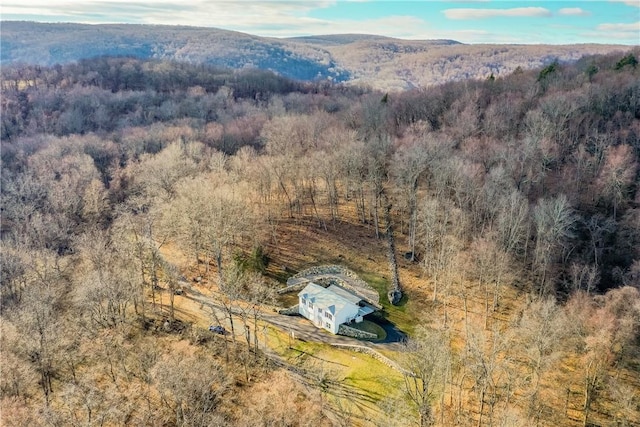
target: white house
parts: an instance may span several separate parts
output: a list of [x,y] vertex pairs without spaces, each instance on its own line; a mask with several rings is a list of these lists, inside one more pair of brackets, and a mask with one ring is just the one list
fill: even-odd
[[336,285],[332,285],[327,288],[321,286],[314,283],[310,283],[298,294],[299,300],[298,310],[300,314],[313,322],[317,327],[321,327],[335,334],[337,333],[340,325],[354,321],[357,323],[362,322],[364,315],[372,313],[374,309],[362,303],[362,298]]

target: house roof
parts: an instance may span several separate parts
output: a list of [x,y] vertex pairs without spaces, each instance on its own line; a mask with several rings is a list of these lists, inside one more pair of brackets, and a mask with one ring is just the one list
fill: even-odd
[[333,314],[340,311],[347,306],[357,306],[361,299],[347,291],[335,285],[325,288],[314,283],[309,283],[298,295],[310,301],[318,307],[328,311]]
[[358,313],[359,316],[365,316],[365,315],[373,313],[375,310],[375,309],[369,306],[363,306],[365,307],[360,307]]
[[327,289],[327,290],[332,292],[357,305],[362,299],[362,298],[358,296],[343,288],[336,285],[330,285]]

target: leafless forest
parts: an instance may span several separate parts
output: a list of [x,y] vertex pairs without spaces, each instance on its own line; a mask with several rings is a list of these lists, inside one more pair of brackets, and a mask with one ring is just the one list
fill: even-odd
[[[287,272],[307,267],[281,254],[304,253],[307,242],[288,248],[287,227],[299,226],[336,239],[356,229],[366,231],[367,248],[385,247],[385,230],[393,223],[403,291],[408,295],[413,325],[409,350],[396,357],[416,375],[407,378],[393,405],[380,405],[388,416],[360,421],[365,425],[583,426],[628,426],[640,424],[640,70],[637,51],[584,58],[572,65],[553,63],[541,69],[390,94],[340,85],[294,82],[264,71],[229,71],[204,65],[105,57],[67,65],[2,67],[2,241],[0,404],[3,426],[142,425],[169,426],[250,425],[260,426],[357,424],[325,400],[321,381],[299,376],[260,353],[257,323]],[[233,305],[246,309],[247,342],[220,338],[183,322],[173,303],[185,281],[190,283],[195,272],[214,283],[229,314]],[[189,272],[177,267],[176,253],[188,260]],[[362,258],[379,256],[372,250]]]
[[407,40],[371,35],[333,35],[287,38],[270,38],[220,29],[178,26],[117,24],[99,25],[2,21],[3,43],[0,58],[3,64],[27,63],[48,66],[58,63],[62,64],[96,56],[131,56],[136,58],[186,62],[197,64],[203,63],[235,69],[250,68],[269,69],[280,75],[299,80],[328,80],[368,86],[385,91],[395,91],[418,87],[424,87],[460,80],[485,78],[493,73],[496,77],[509,74],[518,68],[525,70],[546,66],[556,59],[561,63],[573,62],[585,55],[621,53],[628,47],[598,44],[550,45],[463,44],[453,40]]

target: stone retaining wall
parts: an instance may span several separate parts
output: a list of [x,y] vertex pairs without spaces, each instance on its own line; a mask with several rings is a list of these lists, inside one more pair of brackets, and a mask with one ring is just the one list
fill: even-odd
[[284,288],[277,290],[278,295],[279,294],[283,294],[287,293],[298,292],[302,290],[309,282],[310,281],[308,281],[294,285],[288,286]]
[[371,348],[366,346],[348,344],[332,343],[331,345],[335,347],[344,348],[357,352],[363,353],[368,355],[379,361],[389,367],[396,370],[404,375],[415,376],[414,373],[403,368],[394,361],[385,356]]
[[361,339],[376,339],[378,338],[377,334],[371,332],[365,331],[360,330],[349,326],[345,324],[339,325],[338,334],[354,338]]
[[299,315],[299,305],[297,304],[293,306],[288,308],[278,310],[278,314],[284,315],[293,316]]
[[[288,279],[288,283],[295,283],[297,279],[309,278],[315,276],[334,276],[339,285],[358,294],[363,297],[371,303],[379,308],[379,300],[380,296],[376,290],[366,282],[360,278],[357,274],[345,267],[338,265],[323,265],[321,266],[315,266],[301,271]],[[293,286],[299,286],[297,283]],[[342,280],[339,276],[343,276]],[[348,283],[345,279],[349,279]]]

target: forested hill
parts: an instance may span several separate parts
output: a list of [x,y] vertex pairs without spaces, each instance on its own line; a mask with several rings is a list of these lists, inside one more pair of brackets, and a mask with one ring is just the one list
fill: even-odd
[[[640,426],[640,145],[640,48],[628,51],[499,76],[391,93],[317,82],[294,82],[264,70],[220,70],[213,66],[165,60],[103,57],[54,66],[3,66],[1,70],[0,270],[0,426],[147,426],[368,425],[391,427],[427,425],[425,413],[439,426]],[[406,369],[404,375],[367,356],[292,335],[298,319],[275,315],[276,292],[291,274],[313,265],[337,263],[356,271],[386,299],[391,269],[398,271],[405,297],[399,306],[384,305],[384,317],[409,334],[408,347],[384,347],[384,353]],[[218,335],[206,330],[211,323],[225,326],[233,335]]]
[[[541,198],[573,204],[572,230],[561,245],[544,253],[557,256],[552,265],[536,266],[544,269],[544,283],[565,286],[572,260],[596,264],[602,289],[624,283],[634,261],[638,269],[638,233],[619,235],[627,209],[638,205],[637,167],[640,154],[638,49],[628,54],[587,58],[569,66],[555,63],[538,70],[517,72],[503,78],[451,83],[426,90],[412,90],[393,95],[328,84],[295,82],[267,71],[251,70],[236,72],[203,65],[127,58],[99,58],[61,66],[4,67],[1,72],[3,89],[1,130],[3,168],[12,170],[27,154],[49,144],[49,138],[96,134],[118,143],[94,159],[107,188],[118,173],[118,164],[125,165],[142,154],[156,154],[174,140],[193,140],[232,156],[247,145],[262,153],[275,131],[284,144],[313,144],[295,148],[303,158],[327,142],[324,135],[335,135],[335,143],[362,141],[375,151],[377,142],[387,144],[379,155],[389,156],[383,163],[389,165],[405,155],[431,155],[421,160],[425,171],[432,167],[430,185],[441,179],[444,192],[477,222],[478,231],[498,226],[492,193],[514,192],[526,206]],[[533,236],[520,236],[513,255],[524,253]],[[370,176],[366,160],[360,173],[363,178]],[[416,152],[400,154],[413,145]],[[403,188],[400,181],[392,187]],[[534,223],[526,227],[530,234]]]
[[207,64],[237,69],[248,68],[268,69],[287,77],[301,80],[330,79],[340,81],[348,79],[349,73],[337,69],[329,54],[320,48],[295,49],[286,41],[259,37],[243,33],[211,28],[202,28],[182,26],[159,26],[122,24],[90,25],[65,23],[57,24],[5,21],[2,25],[2,63],[22,62],[29,64],[51,65],[57,63],[65,63],[98,56],[130,56],[142,59],[155,58]]
[[19,63],[46,65],[61,64],[98,56],[131,56],[142,59],[155,58],[208,64],[236,69],[249,68],[267,69],[287,77],[300,80],[326,80],[367,84],[378,89],[394,90],[425,86],[470,78],[486,78],[492,73],[497,76],[507,74],[518,68],[529,69],[548,65],[556,58],[561,62],[574,61],[585,55],[600,54],[625,50],[624,46],[606,45],[467,45],[450,40],[405,40],[369,35],[331,35],[283,39],[267,38],[213,28],[113,24],[107,25],[92,25],[61,23],[53,24],[29,22],[3,21],[2,26],[0,59],[2,64]]

